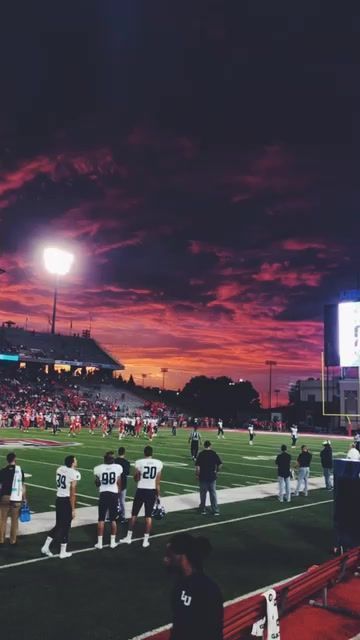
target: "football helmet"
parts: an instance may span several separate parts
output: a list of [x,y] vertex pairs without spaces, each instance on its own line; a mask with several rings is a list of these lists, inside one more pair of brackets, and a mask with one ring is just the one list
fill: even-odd
[[152,518],[157,519],[155,520],[160,520],[164,518],[166,514],[164,507],[161,504],[159,498],[156,502],[156,503],[152,512]]

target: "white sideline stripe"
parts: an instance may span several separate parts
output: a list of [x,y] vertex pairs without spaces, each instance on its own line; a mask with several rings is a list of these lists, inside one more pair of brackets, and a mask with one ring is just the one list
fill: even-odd
[[87,503],[81,502],[77,500],[77,504],[80,505],[87,507],[93,506]]
[[[269,498],[275,498],[278,493],[278,483],[274,482],[248,486],[234,487],[216,491],[219,505],[246,501],[249,500]],[[177,496],[165,496],[162,500],[163,505],[167,513],[197,509],[199,504],[199,494],[194,492],[190,489],[186,489]],[[51,528],[53,520],[53,512],[45,512],[36,514],[30,523],[20,524],[20,535],[28,535],[45,532]],[[92,525],[96,522],[98,511],[96,505],[88,507],[84,507],[77,509],[75,520],[72,523],[72,527]],[[318,489],[323,485],[323,478],[309,478],[309,490]],[[29,485],[52,491],[56,491],[56,489],[37,485]],[[97,501],[95,497],[82,494],[78,494],[79,497],[87,497]],[[130,505],[127,503],[127,515],[130,515]],[[179,483],[171,483],[177,485]]]
[[[232,518],[228,520],[217,521],[209,523],[181,529],[155,534],[151,536],[151,540],[168,536],[172,536],[179,533],[183,533],[195,530],[202,529],[231,524],[242,521],[249,520],[261,517],[271,516],[277,514],[287,513],[289,511],[297,510],[307,508],[332,502],[332,500],[325,500],[312,503],[284,508],[261,513],[253,514],[236,518]],[[0,570],[34,563],[42,561],[55,559],[59,557],[58,553],[51,557],[46,556],[8,564],[0,566]],[[86,548],[72,551],[73,555],[89,552],[98,551],[94,546]],[[143,541],[143,536],[138,538],[133,538],[132,542]],[[109,544],[105,544],[103,548],[109,548]]]
[[179,493],[171,491],[165,491],[166,494],[173,495],[180,495]]
[[[227,607],[242,601],[253,596],[263,593],[269,590],[269,589],[278,587],[304,574],[297,574],[267,586],[257,589],[256,590],[235,598],[231,600],[224,602],[224,607]],[[129,640],[145,640],[150,637],[157,633],[171,629],[172,624],[168,624],[163,626],[133,637]],[[359,636],[350,640],[360,640],[360,634]]]

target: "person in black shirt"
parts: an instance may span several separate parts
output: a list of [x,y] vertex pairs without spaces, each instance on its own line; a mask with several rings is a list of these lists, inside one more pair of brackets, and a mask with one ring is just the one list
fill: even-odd
[[26,500],[26,491],[24,481],[24,473],[16,463],[16,453],[9,453],[6,458],[8,465],[0,470],[0,544],[4,544],[7,520],[9,516],[11,520],[10,537],[10,545],[16,544],[17,538],[19,514],[22,501]]
[[320,453],[321,464],[323,469],[323,473],[325,482],[325,488],[328,490],[332,490],[333,486],[332,485],[332,479],[333,459],[332,448],[330,443],[328,440],[323,442],[323,449]]
[[122,467],[123,471],[121,479],[121,491],[119,495],[119,508],[120,522],[126,522],[125,503],[127,490],[127,479],[130,474],[130,463],[125,457],[125,448],[121,446],[118,450],[118,456],[115,460],[115,464],[118,464]]
[[294,495],[298,497],[300,489],[302,483],[304,483],[304,496],[308,496],[308,481],[310,473],[310,464],[312,459],[312,455],[307,448],[305,444],[301,448],[301,452],[297,459],[298,473],[298,477],[296,489]]
[[291,489],[290,485],[291,473],[290,468],[291,460],[291,456],[287,452],[287,446],[282,444],[281,448],[281,452],[276,458],[275,463],[278,469],[279,494],[278,498],[280,502],[284,502],[284,496],[286,497],[286,501],[289,502],[291,501]]
[[223,464],[216,452],[212,450],[210,441],[206,440],[204,443],[204,449],[201,451],[196,460],[196,476],[199,480],[200,496],[200,505],[199,509],[202,515],[206,515],[206,500],[207,492],[209,492],[212,514],[218,516],[219,514],[216,490],[216,480],[217,474]]
[[164,562],[168,569],[178,576],[178,580],[171,594],[171,604],[173,616],[173,624],[169,640],[223,640],[223,600],[221,592],[217,584],[203,573],[203,560],[211,552],[211,545],[207,539],[200,537],[196,538],[187,533],[179,533],[172,537],[167,545]]

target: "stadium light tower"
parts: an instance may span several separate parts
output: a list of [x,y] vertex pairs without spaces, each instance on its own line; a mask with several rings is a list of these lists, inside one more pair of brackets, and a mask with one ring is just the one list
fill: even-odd
[[272,404],[272,368],[277,365],[277,362],[273,360],[266,360],[265,363],[269,368],[269,395],[268,397],[269,409],[271,412]]
[[55,334],[57,298],[59,281],[60,277],[67,275],[70,270],[74,260],[74,255],[67,251],[54,247],[50,247],[45,249],[43,254],[45,267],[49,273],[55,276],[53,307],[51,329],[51,333]]
[[162,390],[164,390],[165,386],[165,376],[168,371],[168,368],[161,368],[162,378]]
[[280,407],[279,406],[279,397],[280,389],[275,389],[274,391],[276,398],[276,408]]

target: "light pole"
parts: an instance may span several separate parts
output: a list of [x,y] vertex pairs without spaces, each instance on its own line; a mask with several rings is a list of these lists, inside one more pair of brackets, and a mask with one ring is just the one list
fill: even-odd
[[161,368],[161,372],[163,375],[162,386],[162,390],[164,390],[165,386],[165,376],[168,371],[168,368]]
[[277,362],[273,360],[266,360],[265,363],[269,368],[269,393],[268,397],[269,409],[271,412],[272,404],[272,368],[277,365]]
[[145,379],[147,376],[147,374],[145,373],[143,373],[141,374],[143,382],[142,385],[144,389],[145,383]]
[[45,267],[49,273],[55,276],[53,307],[51,329],[51,334],[55,334],[58,288],[60,277],[68,274],[74,261],[74,256],[70,252],[53,247],[45,248],[43,255]]
[[280,391],[280,389],[275,389],[274,392],[276,396],[276,408],[280,407],[279,406],[278,398]]

